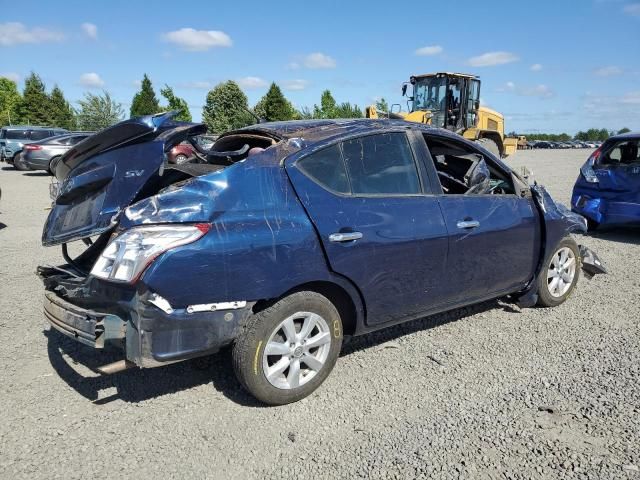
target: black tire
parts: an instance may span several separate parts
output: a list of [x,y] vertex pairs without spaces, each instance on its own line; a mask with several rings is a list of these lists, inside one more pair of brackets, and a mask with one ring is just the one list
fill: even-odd
[[61,156],[58,156],[51,158],[49,162],[49,166],[47,170],[50,175],[54,177],[55,173],[52,168],[52,164],[53,166],[55,161],[56,163],[60,157]]
[[599,226],[599,222],[596,221],[588,217],[586,217],[587,221],[587,227],[588,231],[592,231],[596,230]]
[[[336,307],[325,297],[315,292],[301,291],[290,295],[250,317],[235,342],[233,349],[233,363],[236,376],[245,389],[260,401],[272,405],[282,405],[297,401],[309,395],[319,387],[331,372],[340,353],[342,342],[342,322]],[[320,316],[329,328],[328,354],[321,368],[314,373],[311,368],[307,367],[303,359],[299,357],[298,364],[303,372],[312,377],[300,386],[286,389],[275,386],[267,377],[264,370],[264,362],[268,363],[273,357],[264,355],[266,345],[279,328],[283,321],[302,312],[309,312]],[[296,323],[296,333],[300,332],[301,324]],[[288,366],[282,374],[286,377],[289,370]],[[282,357],[294,358],[287,354]],[[283,344],[287,344],[286,338]]]
[[[555,307],[565,302],[572,293],[576,286],[580,276],[581,266],[581,257],[577,243],[570,237],[564,237],[553,250],[552,254],[547,257],[546,262],[539,275],[537,280],[538,296],[537,305],[544,307]],[[568,247],[573,253],[575,261],[575,270],[572,281],[568,289],[562,295],[558,296],[553,295],[550,291],[549,271],[552,270],[551,265],[552,260],[560,250]]]
[[13,158],[13,164],[15,169],[19,171],[27,171],[32,170],[26,164],[22,158],[22,152],[16,154]]
[[175,163],[178,164],[182,164],[187,162],[188,161],[188,157],[187,156],[183,154],[180,154],[175,157]]
[[496,142],[489,138],[481,138],[475,141],[477,143],[487,150],[499,159],[501,157],[500,150]]

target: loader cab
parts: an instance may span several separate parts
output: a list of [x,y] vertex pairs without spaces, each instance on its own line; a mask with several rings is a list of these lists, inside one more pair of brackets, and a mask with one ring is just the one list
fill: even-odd
[[[410,83],[413,89],[413,95],[409,97],[410,107],[410,112],[428,112],[431,125],[459,132],[476,126],[478,114],[480,93],[480,81],[478,77],[470,75],[446,73],[437,73],[410,77]],[[406,94],[407,86],[406,83],[403,87],[403,94]]]

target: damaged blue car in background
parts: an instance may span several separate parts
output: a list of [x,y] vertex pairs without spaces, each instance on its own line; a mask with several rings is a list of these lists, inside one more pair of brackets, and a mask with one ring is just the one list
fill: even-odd
[[579,176],[574,186],[571,203],[572,210],[584,216],[588,220],[590,229],[606,226],[640,225],[640,157],[639,153],[640,133],[630,133],[616,136],[610,138],[592,154],[585,164],[581,167]]
[[[124,359],[98,369],[109,374],[132,366],[153,367],[213,353],[232,344],[234,369],[242,385],[260,401],[283,405],[309,395],[327,378],[339,355],[343,338],[363,334],[395,324],[490,299],[509,296],[524,306],[555,306],[564,302],[575,288],[582,269],[590,276],[605,271],[595,253],[576,243],[570,233],[586,231],[586,220],[555,202],[542,186],[531,186],[481,146],[445,130],[394,120],[321,120],[259,124],[222,134],[207,152],[193,141],[196,163],[168,164],[167,153],[173,146],[206,132],[205,125],[173,122],[169,114],[124,121],[79,143],[57,163],[55,174],[60,184],[43,231],[43,245],[61,245],[66,264],[38,268],[45,287],[45,316],[55,329],[92,348],[121,347]],[[67,244],[81,241],[87,245],[83,252],[73,256]]]

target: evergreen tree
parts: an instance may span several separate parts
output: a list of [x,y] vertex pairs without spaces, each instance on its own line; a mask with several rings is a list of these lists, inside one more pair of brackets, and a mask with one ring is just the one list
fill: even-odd
[[272,83],[268,91],[261,101],[264,109],[264,118],[268,121],[275,121],[290,120],[294,118],[294,110],[291,104],[284,96],[280,88],[274,83]]
[[183,99],[174,95],[172,88],[165,84],[165,87],[161,91],[161,95],[168,101],[168,105],[166,109],[170,111],[177,111],[180,113],[174,117],[176,121],[192,122],[192,117],[189,110],[187,102]]
[[213,89],[208,92],[205,106],[203,108],[202,118],[204,123],[208,126],[210,133],[221,133],[231,129],[235,129],[255,123],[255,120],[248,111],[248,100],[245,94],[234,81],[229,81],[219,84]]
[[82,130],[91,131],[97,131],[108,127],[122,120],[124,115],[124,111],[121,104],[115,101],[108,92],[103,91],[102,95],[96,95],[89,93],[85,93],[84,99],[78,102],[80,106],[76,113],[76,119],[78,127]]
[[618,130],[617,134],[623,134],[631,132],[632,131],[628,128],[625,127],[619,130]]
[[19,110],[22,98],[17,88],[16,82],[6,78],[0,78],[0,126],[20,123]]
[[155,114],[161,111],[158,100],[153,89],[152,83],[146,74],[144,74],[140,91],[135,94],[132,101],[130,112],[131,118],[136,117]]
[[21,122],[33,125],[48,125],[51,121],[50,104],[48,95],[46,93],[44,84],[39,76],[32,71],[31,74],[26,78],[23,93],[23,100],[20,105],[19,114]]
[[72,108],[65,98],[61,89],[56,85],[55,85],[49,97],[51,125],[71,130],[75,129],[75,117]]
[[385,98],[381,98],[380,100],[376,101],[376,110],[379,112],[389,112],[389,106]]

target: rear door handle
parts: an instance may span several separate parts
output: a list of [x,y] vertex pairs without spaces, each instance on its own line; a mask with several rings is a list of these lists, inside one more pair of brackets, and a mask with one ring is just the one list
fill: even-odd
[[345,232],[341,233],[334,233],[329,235],[329,240],[332,242],[347,242],[357,240],[362,238],[364,235],[360,232]]
[[476,228],[480,225],[479,221],[473,220],[464,220],[466,221],[461,221],[457,222],[457,227],[460,229]]

